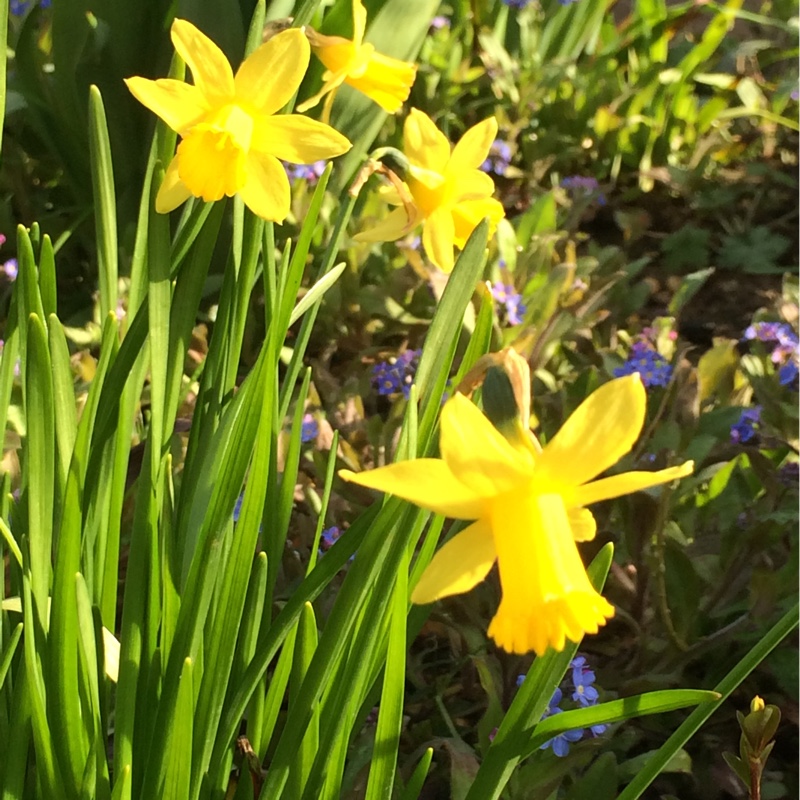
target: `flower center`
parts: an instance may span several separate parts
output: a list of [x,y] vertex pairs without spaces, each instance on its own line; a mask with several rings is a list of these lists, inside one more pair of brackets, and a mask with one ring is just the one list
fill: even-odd
[[253,118],[237,105],[229,104],[221,108],[203,122],[196,124],[178,146],[178,172],[181,180],[194,196],[200,197],[207,202],[219,200],[224,196],[234,196],[246,183],[246,161],[253,129]]

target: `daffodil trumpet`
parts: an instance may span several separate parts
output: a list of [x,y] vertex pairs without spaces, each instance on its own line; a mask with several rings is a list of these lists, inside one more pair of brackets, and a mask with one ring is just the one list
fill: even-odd
[[304,33],[298,29],[285,30],[270,38],[244,60],[235,75],[222,51],[190,22],[176,18],[171,27],[171,37],[176,50],[191,70],[194,85],[171,79],[150,80],[140,77],[127,78],[126,84],[134,96],[182,137],[176,154],[170,162],[156,198],[156,211],[166,214],[193,196],[211,202],[238,194],[251,211],[266,220],[282,222],[290,211],[290,184],[281,160],[295,164],[309,164],[343,154],[352,147],[348,139],[326,124],[295,114],[277,114],[296,93],[310,61],[310,48]]
[[[568,639],[576,643],[587,633],[595,633],[614,613],[614,608],[591,584],[576,544],[596,537],[596,522],[587,505],[677,480],[693,472],[692,461],[654,472],[636,471],[597,478],[632,449],[645,421],[646,392],[636,373],[604,384],[586,399],[544,447],[520,422],[529,409],[520,409],[515,434],[506,439],[473,402],[457,393],[442,408],[440,423],[440,457],[411,460],[357,474],[347,470],[339,472],[343,479],[396,495],[429,510],[453,518],[473,521],[438,550],[413,590],[411,601],[422,604],[467,591],[485,578],[495,563],[498,567],[503,598],[487,632],[497,645],[510,652],[544,654],[549,647],[560,652]],[[527,363],[515,354],[509,358],[530,387]]]

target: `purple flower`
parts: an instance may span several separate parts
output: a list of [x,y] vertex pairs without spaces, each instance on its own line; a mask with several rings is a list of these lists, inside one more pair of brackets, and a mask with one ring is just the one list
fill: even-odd
[[532,0],[502,0],[503,3],[511,8],[522,9],[524,8],[532,2]]
[[329,550],[341,536],[342,532],[338,526],[333,526],[322,531],[321,540],[322,550]]
[[405,398],[408,399],[421,352],[420,350],[407,350],[400,354],[396,358],[392,358],[385,362],[380,362],[373,367],[372,382],[379,395],[390,395],[402,392]]
[[441,15],[437,15],[431,20],[430,27],[435,30],[439,30],[450,27],[450,20],[445,16]]
[[734,444],[745,444],[756,440],[760,429],[762,408],[760,405],[752,408],[743,410],[739,419],[731,428],[730,434],[731,440]]
[[302,419],[301,436],[301,442],[306,443],[313,441],[319,436],[319,426],[315,418],[311,413],[306,413]]
[[650,388],[654,386],[666,387],[671,379],[673,369],[669,362],[647,341],[637,341],[632,345],[627,359],[623,365],[613,370],[613,376],[620,377],[635,373],[639,374],[645,387]]
[[[26,13],[32,4],[32,0],[10,0],[9,9],[11,14],[15,16],[20,16]],[[52,0],[41,0],[39,4],[43,9],[50,7]]]
[[770,321],[760,321],[752,324],[744,331],[743,340],[756,340],[766,343],[775,344],[784,347],[796,346],[798,343],[798,337],[789,324],[785,323]]
[[599,696],[597,689],[593,685],[595,678],[595,673],[591,670],[585,668],[586,660],[584,657],[580,656],[571,661],[572,673],[572,680],[574,688],[572,699],[585,707],[591,706],[597,703]]
[[284,167],[291,182],[298,180],[306,180],[309,185],[313,185],[319,180],[325,169],[327,161],[321,160],[308,165],[284,163]]
[[241,512],[242,502],[243,504],[244,493],[242,492],[238,497],[235,504],[233,511],[232,516],[234,523],[238,523]]
[[798,378],[800,372],[797,361],[794,359],[782,366],[779,372],[779,383],[783,386],[789,387],[797,391],[798,387]]
[[18,262],[16,258],[10,258],[2,266],[2,271],[9,281],[15,281],[18,275]]
[[518,325],[522,323],[522,318],[526,310],[526,306],[522,301],[521,295],[517,293],[512,284],[506,284],[499,282],[492,285],[491,291],[492,295],[499,307],[503,309],[505,313],[506,321],[511,325]]
[[560,186],[568,192],[573,200],[578,199],[591,199],[599,205],[602,206],[606,205],[607,201],[599,186],[598,182],[593,176],[567,176],[561,180]]
[[511,161],[512,155],[510,146],[504,141],[497,139],[492,144],[488,155],[484,162],[478,167],[483,171],[489,173],[493,173],[499,176],[505,175]]
[[[560,757],[564,757],[569,754],[570,745],[580,740],[583,736],[583,729],[577,729],[564,732],[549,740],[539,747],[542,750],[551,748],[556,756]],[[548,707],[542,715],[542,719],[555,715],[564,711],[558,706],[564,696],[560,688],[556,688]]]

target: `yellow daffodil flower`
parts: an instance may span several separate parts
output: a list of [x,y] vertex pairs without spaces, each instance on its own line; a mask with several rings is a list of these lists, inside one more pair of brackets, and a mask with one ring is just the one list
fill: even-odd
[[[495,118],[486,119],[469,129],[451,151],[450,143],[427,115],[413,108],[405,122],[403,152],[409,163],[406,181],[411,201],[391,212],[385,220],[374,227],[357,235],[356,240],[368,242],[393,241],[407,234],[419,224],[423,225],[423,244],[426,255],[434,265],[449,273],[454,267],[454,247],[463,248],[469,236],[483,218],[490,218],[490,236],[504,213],[501,203],[492,197],[494,184],[490,176],[478,169],[486,158],[497,133],[497,122]],[[388,197],[390,202],[400,203],[399,197]]]
[[427,603],[469,590],[483,580],[497,560],[503,598],[487,633],[505,650],[519,654],[533,650],[540,656],[550,647],[562,651],[566,638],[577,643],[585,633],[596,633],[615,610],[591,585],[575,542],[593,539],[597,525],[587,505],[678,479],[693,472],[693,462],[655,472],[635,471],[594,480],[631,450],[645,420],[646,393],[639,376],[635,374],[606,383],[585,400],[543,449],[529,432],[513,441],[505,439],[469,399],[458,393],[445,404],[441,413],[440,458],[406,461],[358,474],[344,470],[339,475],[363,486],[391,493],[436,513],[475,522],[449,540],[436,554],[411,594],[412,603]]
[[353,41],[337,36],[327,36],[306,28],[306,33],[314,52],[326,68],[321,91],[297,107],[300,112],[316,106],[323,97],[327,96],[322,115],[323,121],[328,119],[336,90],[345,83],[360,91],[389,113],[396,113],[408,97],[416,76],[416,65],[383,55],[375,51],[374,46],[363,41],[368,13],[360,0],[353,0]]
[[310,61],[310,48],[304,33],[297,28],[281,32],[260,46],[242,63],[235,76],[223,52],[207,37],[188,21],[176,19],[171,28],[172,43],[192,72],[194,85],[171,79],[149,80],[135,76],[125,81],[133,95],[182,137],[175,156],[169,165],[156,199],[156,211],[166,214],[194,195],[208,202],[237,194],[255,214],[267,220],[283,222],[290,210],[290,185],[280,159],[294,164],[308,164],[340,155],[352,147],[345,137],[326,124],[297,115],[276,115],[298,89]]

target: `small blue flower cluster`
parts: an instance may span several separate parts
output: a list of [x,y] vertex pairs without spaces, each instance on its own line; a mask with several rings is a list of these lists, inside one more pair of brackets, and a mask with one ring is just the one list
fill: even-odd
[[526,307],[522,300],[521,294],[517,293],[512,284],[496,283],[492,285],[491,293],[498,306],[504,309],[506,321],[511,325],[518,325],[522,323],[522,318],[526,310]]
[[306,443],[316,440],[319,434],[319,425],[312,413],[306,413],[302,419],[301,436],[301,442]]
[[588,176],[567,176],[561,180],[560,186],[568,192],[573,199],[577,199],[592,198],[599,206],[605,206],[607,202],[606,197],[600,189],[598,181],[594,177]]
[[669,362],[654,348],[650,342],[642,340],[633,343],[627,359],[623,365],[614,369],[612,374],[616,377],[639,373],[645,387],[650,388],[654,386],[666,387],[671,379],[673,369]]
[[532,2],[532,0],[503,0],[503,3],[511,8],[522,9],[524,8]]
[[754,443],[758,436],[761,424],[761,416],[762,408],[760,405],[752,408],[743,410],[739,419],[731,428],[730,434],[731,440],[734,444],[739,444]]
[[[570,679],[572,692],[570,697],[581,707],[588,707],[596,705],[599,699],[599,694],[594,685],[596,678],[595,673],[587,667],[586,657],[578,656],[570,662],[571,672]],[[580,729],[565,731],[542,745],[540,749],[544,750],[550,748],[557,757],[565,757],[568,753],[571,745],[581,740],[585,736],[594,737],[602,735],[607,730],[608,726],[603,724],[598,724],[586,729]],[[542,717],[542,719],[563,712],[561,706],[564,694],[561,687],[556,689]],[[521,675],[517,680],[517,686],[521,685],[525,677]]]
[[9,259],[0,266],[0,270],[9,281],[15,281],[18,275],[18,262],[16,258]]
[[324,159],[309,165],[295,164],[285,163],[284,165],[287,175],[292,182],[303,179],[310,185],[314,185],[319,179],[325,170],[327,163]]
[[[33,4],[31,0],[10,0],[9,7],[10,13],[14,16],[20,16],[26,13]],[[52,0],[40,0],[39,6],[44,9],[51,6]]]
[[322,531],[321,536],[321,546],[323,551],[330,549],[341,536],[342,532],[338,526],[332,526]]
[[778,377],[780,384],[797,390],[800,370],[800,340],[791,326],[785,323],[778,322],[761,321],[752,324],[744,331],[743,341],[758,341],[771,346],[770,356],[773,363],[780,366]]
[[489,173],[493,173],[499,176],[504,176],[511,162],[512,155],[510,146],[505,142],[498,139],[493,142],[488,155],[484,162],[478,167],[483,171]]
[[421,352],[420,350],[408,350],[385,362],[380,362],[373,367],[372,382],[379,395],[390,395],[402,392],[405,398],[408,399]]

